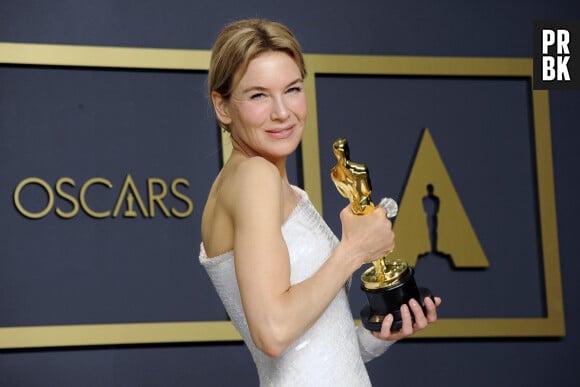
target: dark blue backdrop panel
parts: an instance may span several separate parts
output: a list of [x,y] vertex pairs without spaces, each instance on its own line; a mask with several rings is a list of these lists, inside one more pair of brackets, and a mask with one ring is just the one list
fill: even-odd
[[[352,160],[368,164],[373,187],[373,197],[377,202],[381,196],[390,196],[400,201],[424,127],[429,129],[431,134],[490,264],[487,270],[454,270],[442,258],[431,256],[420,259],[417,265],[417,281],[446,299],[441,312],[442,317],[465,317],[472,318],[495,317],[544,317],[545,304],[536,192],[534,148],[529,85],[527,79],[328,76],[322,75],[316,79],[322,180],[325,216],[336,232],[340,232],[337,212],[347,203],[337,192],[328,174],[337,161],[331,151],[332,142],[339,136],[348,136]],[[360,290],[360,276],[355,274],[351,297],[355,312],[366,302]],[[349,109],[336,109],[347,102]]]
[[576,0],[540,1],[467,2],[418,0],[411,3],[392,1],[369,1],[362,3],[347,1],[323,1],[297,0],[290,2],[279,0],[252,0],[229,2],[177,0],[168,1],[164,0],[104,0],[98,3],[88,0],[64,0],[48,2],[40,0],[6,0],[0,3],[0,35],[3,41],[87,45],[105,45],[131,47],[153,47],[199,49],[209,49],[220,29],[230,21],[248,17],[265,17],[281,21],[291,27],[299,39],[305,51],[309,53],[450,56],[532,56],[532,20],[550,20],[566,18],[578,18]]
[[[169,321],[222,320],[226,317],[219,301],[198,261],[200,215],[208,189],[221,164],[219,135],[206,98],[204,72],[138,71],[131,70],[2,66],[0,70],[0,202],[1,209],[0,226],[0,326]],[[120,216],[97,219],[87,215],[82,209],[71,219],[63,219],[55,214],[54,207],[70,212],[73,204],[57,195],[52,209],[44,218],[34,220],[22,216],[13,204],[13,193],[19,182],[28,177],[37,177],[47,182],[53,191],[58,178],[69,177],[75,180],[75,187],[65,186],[66,191],[78,198],[81,186],[90,178],[101,177],[111,181],[113,188],[94,184],[87,193],[87,201],[95,211],[113,211],[124,181],[129,173],[148,208],[148,178],[162,179],[169,187],[176,178],[186,179],[190,187],[181,186],[177,189],[193,202],[193,213],[186,218],[166,217],[157,205],[154,217],[144,217],[135,201],[136,218],[122,217],[126,204],[125,200]],[[46,207],[48,195],[40,185],[32,184],[22,190],[21,201],[28,211],[37,212]],[[188,204],[169,192],[163,202],[168,207],[184,213]],[[161,187],[156,185],[154,192],[160,194]]]

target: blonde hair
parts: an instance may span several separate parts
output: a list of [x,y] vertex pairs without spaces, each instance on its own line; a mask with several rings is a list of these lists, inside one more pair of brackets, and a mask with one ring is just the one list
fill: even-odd
[[[300,45],[292,32],[285,26],[277,22],[264,19],[246,19],[231,23],[224,28],[217,38],[212,50],[208,79],[209,96],[214,91],[220,94],[224,99],[228,100],[233,90],[245,72],[251,60],[265,52],[274,51],[280,51],[286,53],[294,60],[300,71],[302,78],[306,77],[306,70]],[[227,126],[221,123],[222,130],[230,131]]]

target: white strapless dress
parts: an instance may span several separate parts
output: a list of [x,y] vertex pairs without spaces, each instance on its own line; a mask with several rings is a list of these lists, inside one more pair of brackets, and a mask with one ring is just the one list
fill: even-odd
[[[362,326],[355,327],[347,296],[347,286],[340,291],[316,323],[289,347],[280,357],[274,358],[267,355],[257,348],[251,338],[242,305],[234,268],[233,251],[208,259],[202,242],[199,259],[212,281],[233,323],[249,349],[256,365],[261,386],[273,386],[277,387],[292,386],[333,386],[357,387],[371,385],[364,362],[384,353],[392,343],[377,339]],[[312,276],[330,255],[338,243],[337,239],[309,200],[306,192],[296,187],[292,187],[301,195],[301,199],[281,228],[289,251],[291,270],[291,285],[296,284]]]

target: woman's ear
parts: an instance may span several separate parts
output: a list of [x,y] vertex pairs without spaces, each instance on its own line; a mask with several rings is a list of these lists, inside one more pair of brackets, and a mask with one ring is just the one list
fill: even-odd
[[229,111],[228,101],[219,93],[215,91],[211,91],[211,96],[212,102],[218,121],[224,125],[229,125],[231,122]]

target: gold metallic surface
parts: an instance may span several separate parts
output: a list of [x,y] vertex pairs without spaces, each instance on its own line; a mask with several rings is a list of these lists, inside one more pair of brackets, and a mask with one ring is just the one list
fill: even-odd
[[[557,337],[565,335],[565,329],[556,216],[548,92],[531,90],[535,143],[538,201],[547,313],[545,317],[531,318],[448,318],[440,317],[437,323],[415,334],[413,338],[524,337]],[[303,164],[309,166],[302,171],[305,188],[316,208],[322,213],[322,191],[316,93],[316,76],[326,74],[353,75],[406,76],[485,77],[512,79],[516,77],[532,80],[532,58],[487,58],[337,55],[305,54],[305,61],[309,74],[305,80],[309,112],[301,148]],[[194,342],[238,341],[242,339],[229,321],[186,322],[10,327],[0,327],[0,348],[33,348],[70,346]],[[209,67],[210,50],[183,50],[14,43],[0,43],[0,64],[151,69],[175,69],[191,71],[207,71]],[[227,136],[222,137],[224,160],[232,149]],[[407,236],[397,237],[397,245]]]
[[[339,138],[333,144],[333,152],[337,160],[337,165],[331,169],[331,178],[340,194],[350,201],[351,208],[353,213],[359,215],[364,215],[370,213],[375,208],[371,198],[372,187],[368,169],[365,164],[354,162],[350,159],[349,147],[346,138]],[[379,289],[392,287],[400,284],[401,279],[408,269],[408,265],[402,260],[389,261],[386,256],[384,256],[372,262],[373,267],[366,270],[361,277],[363,284],[366,289]]]
[[[403,276],[407,271],[409,267],[408,263],[400,259],[389,260],[384,257],[373,262],[373,266],[365,270],[362,275],[361,279],[366,289],[373,290],[393,287],[399,285]],[[376,261],[379,265],[379,270],[375,265]],[[379,277],[375,274],[380,272]]]
[[0,329],[0,348],[6,349],[21,348],[28,348],[106,345],[200,342],[239,341],[241,337],[230,321],[201,321],[197,322],[138,323],[70,325],[50,326],[6,327]]
[[362,215],[372,212],[374,208],[370,195],[372,190],[368,168],[363,164],[354,162],[350,160],[348,141],[344,138],[338,138],[333,145],[333,152],[337,160],[337,164],[331,171],[331,177],[337,189],[343,197],[349,199],[353,214]]
[[0,64],[14,64],[92,67],[150,69],[191,70],[208,70],[211,52],[207,50],[190,50],[122,47],[64,45],[18,43],[0,43]]

